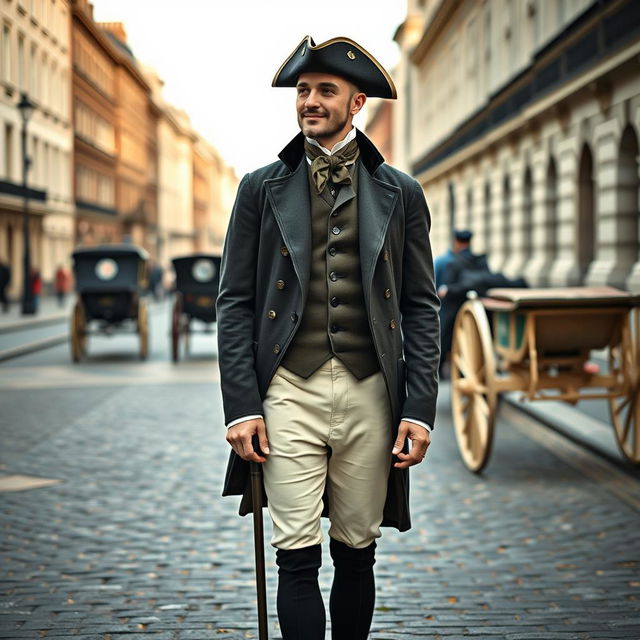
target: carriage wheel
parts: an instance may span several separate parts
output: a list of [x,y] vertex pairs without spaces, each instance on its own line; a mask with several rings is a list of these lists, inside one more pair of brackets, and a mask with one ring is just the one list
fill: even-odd
[[74,305],[71,317],[70,336],[71,356],[73,362],[79,362],[82,357],[86,354],[86,322],[84,308],[82,302],[79,298]]
[[141,360],[146,360],[148,355],[149,322],[148,317],[148,311],[146,303],[141,299],[138,304],[137,326],[140,343],[139,355]]
[[453,419],[458,447],[464,463],[471,471],[478,473],[486,466],[490,455],[493,441],[497,396],[495,381],[496,368],[489,324],[483,305],[479,300],[470,300],[465,303],[457,314],[454,327],[451,357],[451,396]]
[[172,342],[172,358],[173,362],[178,362],[179,358],[179,349],[180,333],[182,310],[182,300],[181,295],[177,293],[173,307],[172,316],[171,338]]
[[[636,308],[630,311],[620,344],[610,350],[609,359],[609,370],[625,388],[624,394],[619,397],[609,399],[609,404],[611,419],[619,447],[623,455],[630,461],[636,464],[640,463],[640,310]],[[624,374],[623,362],[626,367],[626,381]]]

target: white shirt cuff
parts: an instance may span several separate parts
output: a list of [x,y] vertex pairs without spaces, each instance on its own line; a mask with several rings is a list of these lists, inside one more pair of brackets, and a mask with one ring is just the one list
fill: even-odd
[[425,428],[430,433],[432,432],[433,428],[432,426],[428,425],[428,424],[418,420],[410,418],[402,418],[402,420],[416,424]]
[[253,419],[262,419],[264,415],[258,414],[254,415],[250,415],[239,418],[236,419],[227,424],[226,427],[229,428],[239,423]]

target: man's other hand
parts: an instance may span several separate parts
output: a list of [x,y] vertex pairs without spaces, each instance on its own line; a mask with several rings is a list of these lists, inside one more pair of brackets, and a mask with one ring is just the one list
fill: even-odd
[[242,459],[251,462],[255,462],[262,463],[266,461],[266,457],[259,455],[254,448],[252,441],[253,437],[257,436],[260,450],[265,456],[269,454],[269,448],[265,423],[263,418],[257,418],[244,421],[233,426],[228,429],[226,438],[233,449]]
[[[403,469],[421,463],[425,456],[430,443],[430,435],[427,429],[414,423],[406,421],[401,421],[398,430],[398,434],[393,447],[392,454],[397,456],[400,461],[393,464],[395,468]],[[402,453],[406,437],[411,441],[409,453]]]

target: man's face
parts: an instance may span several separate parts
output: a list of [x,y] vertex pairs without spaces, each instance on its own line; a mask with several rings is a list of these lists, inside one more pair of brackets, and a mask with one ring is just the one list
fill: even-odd
[[305,73],[300,75],[296,87],[297,95],[296,106],[298,123],[304,135],[317,141],[325,147],[330,149],[337,142],[343,139],[351,128],[353,116],[362,108],[366,99],[365,95],[358,91],[356,87],[341,77],[323,73]]

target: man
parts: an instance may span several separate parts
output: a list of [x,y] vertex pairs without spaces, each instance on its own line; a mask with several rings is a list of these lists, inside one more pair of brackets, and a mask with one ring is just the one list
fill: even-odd
[[459,230],[454,230],[454,237],[453,246],[448,249],[445,253],[435,258],[434,265],[436,289],[439,291],[442,285],[445,272],[449,264],[453,262],[457,254],[463,250],[469,250],[472,232],[464,228]]
[[225,244],[217,304],[219,357],[227,434],[232,449],[223,495],[244,494],[239,513],[250,512],[249,461],[261,463],[279,570],[277,609],[284,640],[324,639],[325,612],[317,580],[321,559],[321,513],[330,516],[330,551],[335,569],[330,604],[333,640],[359,640],[368,637],[375,597],[373,570],[375,543],[381,525],[409,529],[408,467],[422,461],[430,442],[429,431],[434,424],[439,350],[438,299],[435,291],[429,235],[430,217],[420,184],[385,164],[373,144],[351,124],[369,96],[396,98],[393,80],[372,56],[349,38],[336,38],[317,45],[307,36],[277,71],[273,86],[297,88],[297,117],[301,132],[279,155],[280,160],[245,176],[239,187]]

